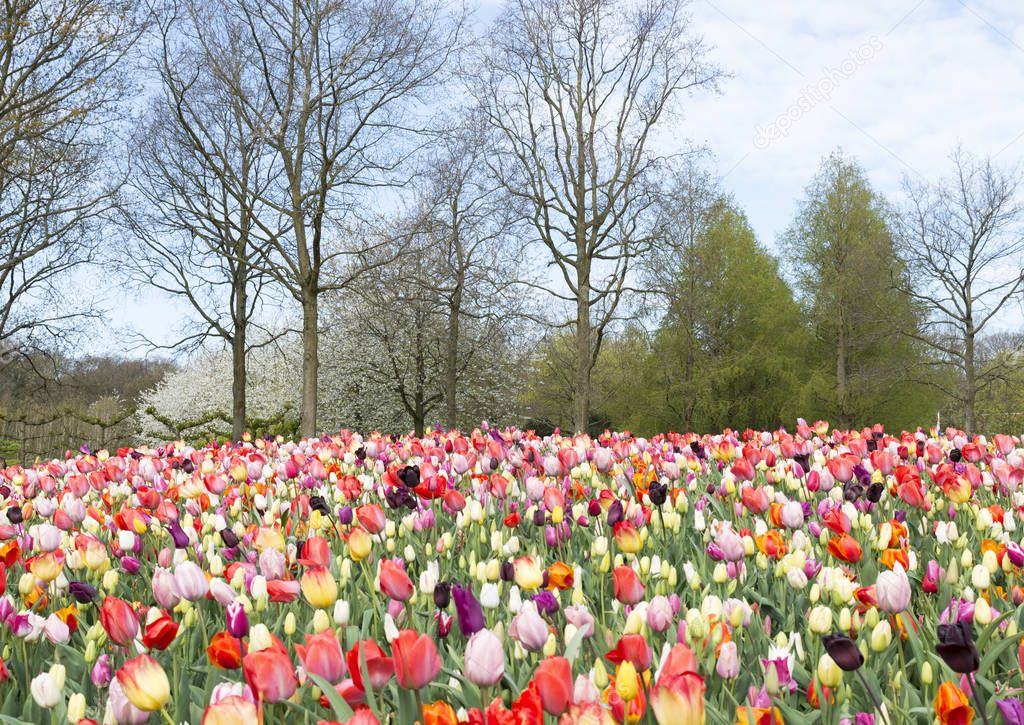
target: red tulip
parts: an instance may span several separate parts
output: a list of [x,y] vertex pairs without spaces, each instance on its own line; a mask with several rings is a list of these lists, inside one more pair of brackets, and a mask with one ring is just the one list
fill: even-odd
[[565,712],[572,699],[573,687],[571,665],[566,658],[559,656],[553,656],[542,661],[538,666],[535,672],[534,678],[537,684],[543,708],[548,713],[556,716]]
[[395,669],[393,659],[387,656],[374,640],[368,639],[359,642],[346,653],[346,663],[354,684],[356,688],[362,691],[366,689],[362,674],[362,665],[366,668],[370,681],[371,687],[375,690],[381,689],[388,682]]
[[606,658],[610,661],[617,664],[623,661],[628,661],[632,663],[638,672],[643,672],[650,668],[653,655],[652,650],[643,636],[639,634],[628,634],[620,638],[615,648],[606,653]]
[[302,549],[302,555],[298,562],[305,566],[329,569],[331,564],[332,558],[330,549],[327,540],[321,536],[314,536],[305,542]]
[[827,465],[832,476],[838,481],[845,483],[849,482],[853,476],[853,471],[856,460],[853,456],[844,455],[836,458],[828,458]]
[[382,559],[380,566],[380,574],[379,578],[381,591],[392,599],[400,601],[407,601],[413,594],[413,585],[411,579],[403,568],[390,559]]
[[433,639],[428,635],[420,635],[414,630],[402,630],[392,644],[395,672],[399,686],[408,689],[421,689],[431,682],[437,675],[441,668],[441,662]]
[[300,583],[295,580],[272,580],[267,582],[267,589],[270,601],[277,603],[287,603],[295,601],[298,597],[300,592]]
[[118,645],[125,647],[132,643],[139,630],[139,622],[135,612],[128,603],[115,597],[107,596],[104,600],[100,610],[100,623],[111,641]]
[[260,702],[275,703],[288,699],[294,692],[298,685],[291,659],[277,648],[271,648],[247,653],[243,659],[243,668],[246,680]]
[[386,517],[380,506],[376,504],[366,504],[359,506],[356,510],[356,517],[365,529],[371,534],[375,534],[379,533],[385,528],[386,522]]
[[757,488],[748,485],[741,488],[741,500],[744,506],[750,511],[755,514],[759,514],[767,511],[770,505],[770,501],[766,491],[762,488]]
[[163,650],[167,648],[176,636],[179,630],[179,625],[165,612],[160,612],[160,616],[146,624],[142,639],[143,645],[150,649]]
[[645,591],[644,587],[635,571],[629,566],[618,566],[613,571],[614,596],[623,604],[634,605],[643,599]]
[[337,637],[333,631],[329,629],[319,634],[313,635],[306,634],[306,645],[295,644],[296,652],[306,671],[320,676],[332,684],[337,682],[345,675],[345,666],[344,655]]
[[753,479],[755,474],[755,468],[747,458],[740,458],[735,460],[731,468],[731,472],[738,481],[749,481]]

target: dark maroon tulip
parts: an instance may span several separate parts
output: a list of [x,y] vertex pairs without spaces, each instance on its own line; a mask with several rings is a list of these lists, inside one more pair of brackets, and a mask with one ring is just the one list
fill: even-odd
[[972,625],[965,621],[960,621],[950,625],[939,625],[938,630],[939,642],[936,647],[937,652],[951,669],[958,673],[965,674],[975,672],[980,666],[979,654],[973,639]]
[[826,651],[839,667],[845,671],[854,671],[860,668],[864,662],[863,656],[850,637],[844,634],[838,633],[824,636],[822,640]]

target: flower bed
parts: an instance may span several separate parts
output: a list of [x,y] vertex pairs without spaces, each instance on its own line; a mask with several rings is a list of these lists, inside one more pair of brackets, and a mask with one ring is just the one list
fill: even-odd
[[144,448],[89,452],[1,471],[0,518],[0,714],[5,722],[190,722],[513,723],[833,723],[1020,721],[1023,550],[1019,543],[1024,451],[1013,436],[970,437],[953,430],[888,435],[879,428],[848,432],[800,422],[795,431],[668,435],[537,436],[514,428],[396,438],[350,433],[303,441],[257,440],[230,446]]

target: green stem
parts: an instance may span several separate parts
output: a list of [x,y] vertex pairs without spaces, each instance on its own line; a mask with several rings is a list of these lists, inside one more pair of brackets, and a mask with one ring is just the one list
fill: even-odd
[[881,717],[885,721],[886,725],[890,725],[887,712],[883,708],[882,704],[870,686],[861,669],[856,669],[857,675],[875,707]]
[[990,725],[989,720],[985,711],[985,704],[981,701],[979,693],[977,691],[977,684],[972,672],[969,676],[972,696],[978,709],[978,712],[982,720],[985,725]]

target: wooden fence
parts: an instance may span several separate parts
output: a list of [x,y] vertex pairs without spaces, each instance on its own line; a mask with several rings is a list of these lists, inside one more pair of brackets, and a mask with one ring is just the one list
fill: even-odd
[[44,417],[35,417],[28,415],[7,415],[0,412],[0,457],[5,458],[8,464],[18,462],[29,464],[39,458],[62,456],[65,450],[77,451],[81,445],[88,445],[92,450],[107,449],[132,444],[139,430],[134,411],[119,412],[104,416],[92,416],[75,411],[64,411]]

